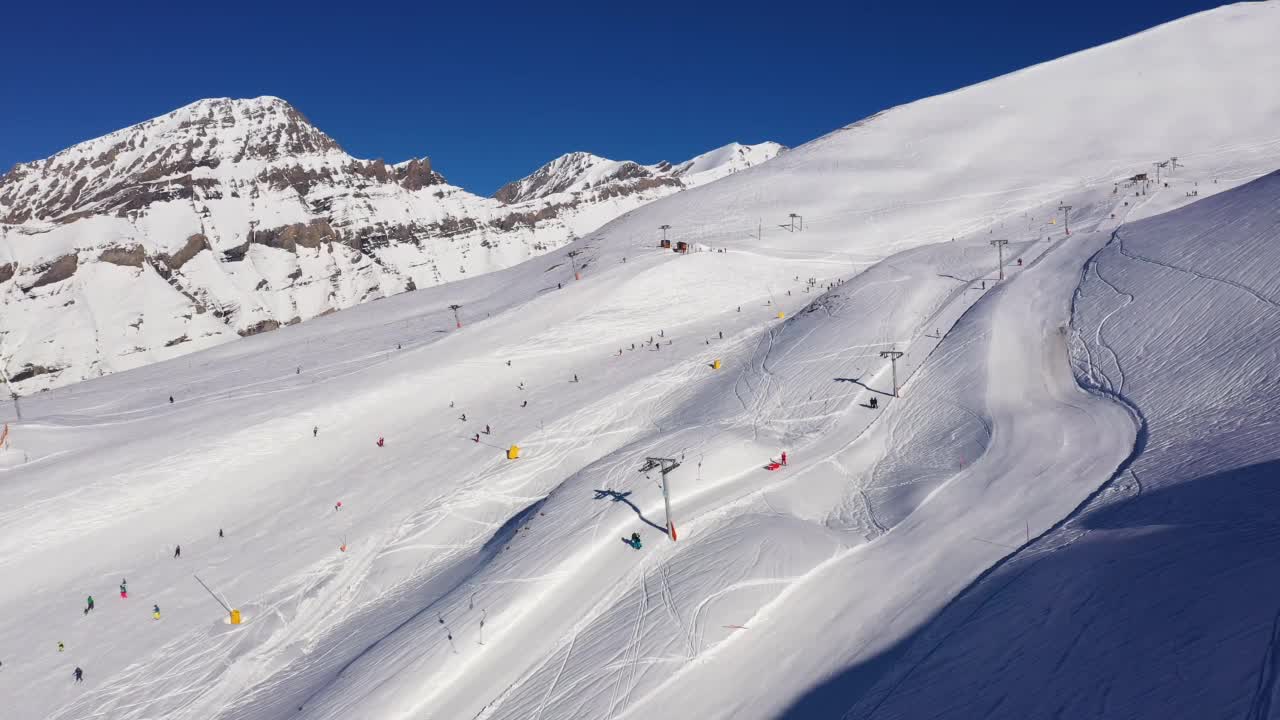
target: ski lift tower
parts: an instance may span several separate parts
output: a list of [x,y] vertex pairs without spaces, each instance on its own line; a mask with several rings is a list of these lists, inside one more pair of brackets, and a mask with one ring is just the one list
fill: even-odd
[[880,351],[880,357],[891,359],[891,366],[893,390],[893,397],[898,397],[898,385],[896,377],[896,360],[904,355],[904,352],[892,349],[889,351]]
[[1064,213],[1064,227],[1066,235],[1070,235],[1069,226],[1069,214],[1072,208],[1071,205],[1061,204],[1057,209]]
[[680,466],[680,462],[672,458],[666,458],[648,457],[640,472],[647,472],[654,469],[659,469],[662,475],[662,486],[666,517],[666,525],[669,538],[673,541],[677,541],[677,533],[672,518],[670,507],[668,474]]
[[576,262],[576,257],[579,251],[577,250],[570,250],[567,254],[570,260],[575,282],[581,280],[580,272],[577,267]]
[[453,311],[455,319],[456,328],[460,329],[462,327],[459,316],[458,312],[462,305],[453,304],[447,307]]
[[1004,280],[1003,267],[1003,248],[1010,242],[1006,239],[998,239],[990,241],[990,245],[997,247],[998,253],[998,280]]
[[663,238],[662,239],[665,247],[668,241],[667,232],[671,227],[669,224],[664,224],[659,227],[663,234]]
[[[791,224],[790,231],[794,232],[798,230],[803,232],[803,217],[795,213],[790,213],[789,218],[790,216]],[[797,226],[797,221],[799,222],[798,227]]]

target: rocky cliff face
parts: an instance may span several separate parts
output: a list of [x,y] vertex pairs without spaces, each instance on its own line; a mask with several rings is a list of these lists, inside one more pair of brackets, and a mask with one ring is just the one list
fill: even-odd
[[293,323],[377,298],[507,267],[555,248],[644,203],[714,178],[716,172],[686,175],[592,157],[589,167],[615,167],[609,174],[564,171],[556,179],[527,178],[496,198],[482,198],[448,184],[425,157],[397,164],[353,158],[283,99],[266,97],[247,100],[205,99],[160,117],[69,148],[47,159],[16,166],[0,179],[0,365],[23,392],[59,385],[172,357],[231,339]]

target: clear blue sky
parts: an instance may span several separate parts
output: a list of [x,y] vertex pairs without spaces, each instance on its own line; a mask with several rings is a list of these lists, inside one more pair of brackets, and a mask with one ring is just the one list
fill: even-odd
[[425,154],[452,183],[486,195],[564,152],[584,150],[618,159],[677,161],[730,141],[773,140],[795,146],[883,108],[956,88],[1123,36],[1221,3],[1208,0],[1073,0],[1052,4],[1032,0],[787,2],[714,4],[693,0],[597,0],[584,4],[473,2],[294,4],[231,1],[94,3],[12,2],[6,5],[0,37],[0,168],[50,155],[64,147],[158,115],[202,97],[277,95],[291,102],[354,156],[398,161]]

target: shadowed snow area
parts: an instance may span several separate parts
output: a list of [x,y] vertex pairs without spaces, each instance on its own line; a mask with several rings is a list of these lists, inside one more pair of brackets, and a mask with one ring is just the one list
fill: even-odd
[[[0,696],[16,718],[273,720],[277,718],[726,718],[1267,716],[1272,691],[1275,588],[1266,581],[1275,439],[1276,225],[1280,90],[1251,80],[1279,71],[1280,5],[1234,5],[978,86],[892,110],[723,179],[637,209],[567,247],[494,274],[389,298],[184,357],[38,395],[0,405],[11,434],[0,458]],[[667,538],[661,473],[642,469],[650,456],[681,461],[667,479],[678,542]],[[1181,164],[1168,179],[1126,182],[1175,152]],[[687,255],[657,248],[659,225],[693,246]],[[235,627],[193,573],[247,618]],[[990,241],[1005,238],[1003,280]],[[1068,236],[1058,204],[1073,206]],[[801,213],[805,229],[779,228]]]
[[1280,332],[1280,172],[1236,190],[1119,230],[1086,266],[1072,314],[1072,363],[1082,385],[1131,407],[1141,424],[1140,440],[1124,469],[1065,523],[1021,549],[955,601],[922,630],[883,656],[855,666],[798,702],[786,717],[912,718],[1143,717],[1182,718],[1265,718],[1274,712],[1280,589],[1273,570],[1280,557],[1280,522],[1273,517],[1280,494],[1279,372],[1273,342]]

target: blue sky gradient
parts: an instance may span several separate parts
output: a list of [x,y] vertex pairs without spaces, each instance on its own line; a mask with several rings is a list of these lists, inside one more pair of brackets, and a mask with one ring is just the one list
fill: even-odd
[[4,13],[5,72],[0,73],[0,168],[48,156],[64,147],[158,115],[203,97],[277,95],[289,101],[353,155],[396,162],[425,154],[450,182],[485,195],[565,152],[580,150],[639,162],[677,161],[731,141],[800,144],[884,108],[964,86],[1114,39],[1221,3],[1202,0],[1033,2],[1004,0],[961,2],[701,2],[485,3],[316,3],[287,6],[268,2],[143,2],[10,3]]

